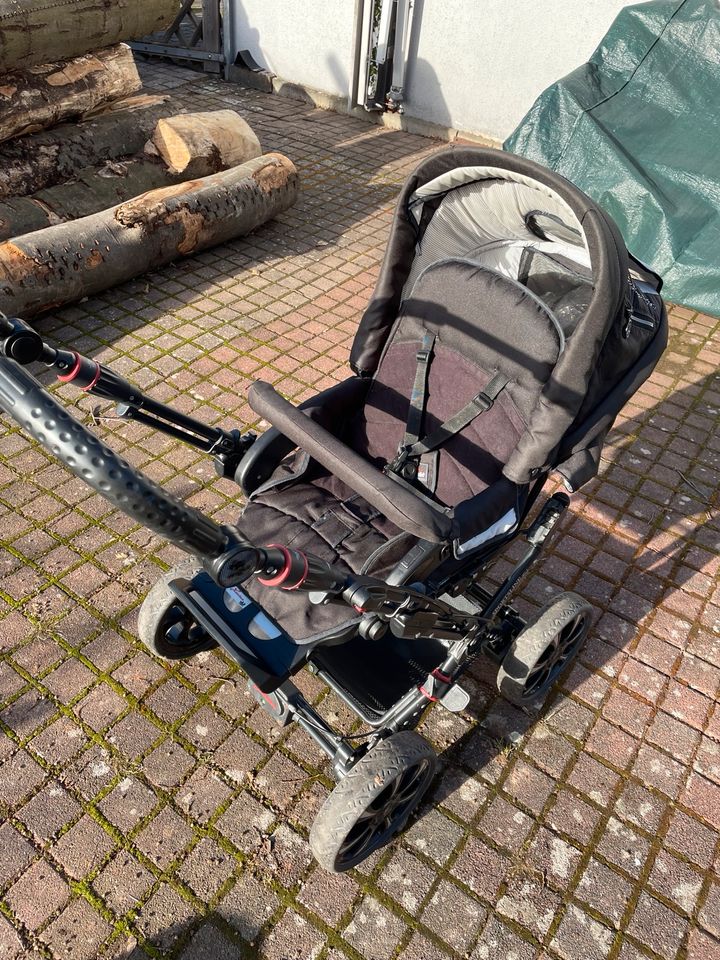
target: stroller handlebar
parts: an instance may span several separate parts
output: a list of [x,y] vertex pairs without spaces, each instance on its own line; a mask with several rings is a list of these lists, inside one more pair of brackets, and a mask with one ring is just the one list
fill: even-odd
[[191,553],[203,558],[217,558],[242,539],[233,528],[223,527],[164,490],[106,446],[77,420],[13,359],[0,356],[0,407],[17,421],[19,425],[76,475],[131,517]]

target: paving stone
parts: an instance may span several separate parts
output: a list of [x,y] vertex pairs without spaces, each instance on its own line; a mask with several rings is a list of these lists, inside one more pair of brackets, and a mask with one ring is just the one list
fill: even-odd
[[171,863],[179,857],[184,849],[192,838],[192,832],[179,815],[170,808],[166,806],[159,811],[148,824],[136,835],[135,842],[140,850],[144,853],[162,870],[166,870]]
[[399,955],[398,960],[448,960],[449,954],[432,943],[420,934],[416,933],[412,937],[408,945]]
[[178,877],[185,881],[200,899],[208,903],[213,900],[221,887],[232,875],[238,865],[236,859],[227,853],[214,841],[205,836],[184,860],[177,872]]
[[565,960],[576,960],[579,956],[585,960],[606,960],[613,945],[614,936],[612,931],[572,904],[570,904],[551,943],[551,947]]
[[[336,928],[340,920],[351,906],[358,894],[359,888],[355,880],[346,874],[330,874],[318,867],[305,882],[298,896],[299,901],[311,910],[332,928]],[[379,884],[397,899],[397,891],[404,888],[406,879],[410,874],[410,863],[418,864],[416,858],[402,850],[398,850],[391,862],[397,861],[397,867],[387,874],[386,885],[382,881],[387,869],[381,877]],[[412,883],[417,883],[421,876],[427,876],[427,871],[420,865],[420,869],[413,877]]]
[[35,794],[17,813],[17,818],[24,823],[30,832],[40,841],[47,841],[51,838],[63,827],[74,820],[81,812],[81,807],[58,782],[51,781]]
[[621,819],[625,820],[650,832],[657,832],[668,808],[668,802],[634,781],[626,781],[621,794],[617,801],[615,809]]
[[638,902],[628,928],[628,933],[662,957],[671,960],[675,957],[687,932],[687,922],[648,894],[643,893]]
[[544,938],[550,928],[562,901],[561,897],[534,879],[529,879],[518,876],[511,879],[504,894],[497,904],[498,911],[506,917],[517,922],[538,939]]
[[147,778],[158,787],[165,788],[176,786],[194,765],[194,758],[179,744],[169,739],[164,741],[151,752],[142,763],[142,769]]
[[217,908],[219,914],[247,943],[254,944],[261,930],[278,907],[279,901],[275,893],[250,875],[243,875],[221,901]]
[[353,917],[343,931],[343,936],[366,960],[390,960],[394,953],[398,943],[406,928],[402,920],[391,913],[375,899],[366,895],[353,912]]
[[442,880],[421,915],[422,922],[438,936],[456,951],[463,953],[469,949],[487,916],[487,911],[479,904],[450,882]]
[[514,765],[504,783],[504,790],[536,815],[540,813],[555,786],[555,781],[539,770],[519,758]]
[[524,813],[502,798],[498,796],[490,805],[479,823],[480,830],[498,845],[510,851],[517,851],[522,845],[529,833],[532,826],[532,820]]
[[185,935],[190,925],[193,915],[193,910],[189,903],[178,895],[167,883],[161,883],[140,909],[135,923],[150,944],[160,950],[169,951],[179,938]]
[[232,794],[231,790],[211,768],[201,765],[196,768],[188,779],[178,791],[176,799],[179,806],[190,816],[205,825],[215,814],[218,808],[224,804]]
[[451,868],[451,872],[474,892],[484,900],[494,903],[497,893],[511,866],[511,861],[508,856],[494,849],[478,838],[470,835],[465,846]]
[[459,826],[436,810],[431,809],[418,818],[405,835],[407,842],[418,851],[439,864],[445,863],[462,836],[462,831]]
[[109,821],[126,833],[131,831],[157,804],[159,800],[143,783],[132,777],[125,777],[118,784],[98,805],[99,809]]
[[36,856],[36,852],[32,845],[9,823],[3,823],[0,827],[0,886],[4,887],[12,880],[16,878]]
[[593,909],[609,919],[614,927],[618,928],[633,891],[633,886],[624,878],[592,857],[586,868],[575,891],[575,896],[589,905]]
[[266,750],[241,730],[235,730],[230,736],[213,754],[213,763],[221,769],[235,782],[239,784],[244,782],[250,773],[265,756]]
[[267,844],[270,829],[275,819],[275,814],[246,792],[242,792],[231,804],[226,811],[216,822],[217,829],[233,843],[240,850],[246,853],[256,851]]
[[538,948],[523,938],[514,930],[502,922],[496,917],[492,915],[481,934],[476,947],[471,956],[471,960],[527,960],[536,960],[539,954]]
[[162,736],[161,730],[139,713],[131,713],[113,725],[106,735],[106,740],[125,756],[133,760],[140,758]]
[[18,933],[4,917],[0,917],[0,956],[5,960],[19,960],[28,956],[24,943]]
[[695,929],[690,931],[688,942],[687,960],[720,960],[720,941],[711,936],[703,931]]
[[720,938],[720,884],[713,882],[710,886],[704,903],[698,914],[700,923],[715,936]]
[[324,943],[324,937],[320,932],[309,924],[307,920],[292,910],[288,910],[263,944],[262,956],[268,960],[314,960],[319,954]]
[[611,817],[604,833],[597,846],[597,850],[610,861],[624,870],[632,876],[637,877],[641,872],[650,850],[650,842],[639,834],[632,828]]
[[203,924],[180,954],[180,960],[244,960],[245,954],[241,947],[231,941],[219,930],[209,924]]
[[549,826],[581,843],[587,843],[601,818],[600,811],[575,795],[566,790],[560,790],[554,804],[546,815],[546,819]]
[[40,934],[41,938],[53,952],[53,956],[61,960],[94,960],[98,955],[99,947],[111,932],[111,928],[98,914],[89,903],[82,899],[76,899]]
[[567,782],[601,806],[608,805],[620,781],[617,775],[602,764],[585,754],[580,754],[571,772]]
[[714,847],[717,841],[717,836],[709,827],[693,817],[689,816],[680,810],[675,810],[664,840],[665,846],[680,853],[701,867],[708,867],[712,863]]
[[549,830],[544,827],[540,827],[535,835],[531,844],[526,853],[526,863],[531,865],[541,872],[548,883],[563,891],[567,889],[569,882],[573,876],[581,859],[581,852],[575,847],[565,841]]
[[155,878],[129,851],[121,850],[99,873],[93,882],[93,887],[111,909],[119,916],[135,908],[154,882]]
[[383,869],[377,881],[378,886],[386,892],[410,914],[416,915],[422,902],[430,890],[437,875],[416,857],[402,849],[398,849]]
[[75,710],[83,722],[97,731],[105,730],[128,706],[127,702],[106,684],[100,683],[93,687],[87,695],[74,706]]
[[0,803],[12,808],[19,806],[26,797],[42,782],[44,775],[42,768],[23,750],[19,750],[0,765]]
[[51,847],[51,854],[71,878],[79,880],[95,870],[107,857],[114,848],[114,842],[101,826],[89,817],[85,815]]
[[683,911],[688,914],[692,914],[702,887],[703,879],[702,874],[684,862],[673,856],[665,850],[661,850],[657,855],[651,872],[648,878],[648,882],[655,890],[674,903]]
[[71,759],[87,746],[87,739],[80,726],[65,716],[61,716],[39,733],[30,742],[30,747],[34,753],[38,755],[47,762],[62,767]]
[[65,904],[70,896],[70,889],[64,880],[46,862],[36,860],[22,875],[6,893],[5,898],[16,917],[31,931],[35,930],[45,922],[51,915]]

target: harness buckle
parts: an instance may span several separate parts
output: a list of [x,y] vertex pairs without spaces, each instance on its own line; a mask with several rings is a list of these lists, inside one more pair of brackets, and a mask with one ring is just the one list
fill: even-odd
[[418,363],[427,363],[430,357],[431,351],[427,349],[420,349],[416,355],[416,359]]
[[398,449],[397,453],[393,460],[388,462],[385,468],[384,472],[389,473],[387,472],[401,473],[402,469],[407,462],[410,455],[408,446],[401,445]]

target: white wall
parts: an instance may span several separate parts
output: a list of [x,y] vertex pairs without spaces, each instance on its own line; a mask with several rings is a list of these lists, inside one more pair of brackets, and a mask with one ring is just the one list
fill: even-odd
[[[416,0],[407,77],[407,114],[442,126],[504,139],[515,127],[544,88],[586,61],[620,9],[633,0]],[[257,61],[283,79],[342,97],[349,97],[354,60],[353,41],[357,2],[369,5],[372,0],[228,0],[234,24],[232,32],[236,50],[249,49]]]
[[269,69],[282,79],[342,97],[349,96],[353,65],[353,32],[355,16],[355,0],[230,0],[236,51],[248,49],[260,66]]
[[449,127],[504,139],[517,125],[542,90],[587,60],[615,17],[628,0],[416,0],[409,66],[406,110],[409,115]]

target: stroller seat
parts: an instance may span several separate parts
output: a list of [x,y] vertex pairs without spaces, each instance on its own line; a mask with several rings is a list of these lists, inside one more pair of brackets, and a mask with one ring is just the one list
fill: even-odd
[[[626,290],[613,271],[628,274],[627,255],[613,225],[574,188],[547,170],[541,179],[526,174],[527,161],[489,151],[466,149],[442,151],[420,166],[403,191],[377,287],[361,321],[350,355],[354,376],[296,409],[265,383],[255,382],[249,393],[250,406],[273,425],[244,458],[235,477],[250,499],[239,524],[255,542],[284,543],[357,573],[370,573],[399,584],[408,582],[398,565],[417,543],[437,545],[435,563],[450,557],[460,561],[514,536],[530,505],[532,491],[554,466],[575,489],[597,472],[599,452],[613,416],[583,424],[583,411],[595,408],[608,385],[601,382],[605,350],[614,364],[610,412],[614,415],[626,399],[628,386],[617,382],[617,364],[634,364],[657,330],[623,344],[616,331],[627,307]],[[252,580],[245,586],[298,644],[344,642],[355,634],[359,618],[344,604],[317,605],[290,589],[268,591]],[[617,250],[615,261],[602,256],[608,246]]]

